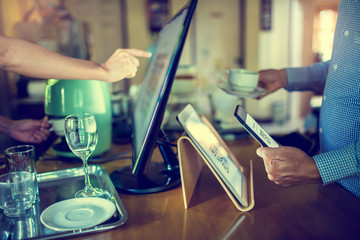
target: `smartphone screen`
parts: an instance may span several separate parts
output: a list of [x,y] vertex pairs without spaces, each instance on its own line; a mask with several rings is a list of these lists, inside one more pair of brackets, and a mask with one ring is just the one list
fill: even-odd
[[249,133],[249,134],[257,140],[260,144],[261,145],[265,147],[279,147],[279,144],[267,133],[265,131],[245,110],[244,108],[239,105],[238,105],[235,110],[234,116],[243,126]]

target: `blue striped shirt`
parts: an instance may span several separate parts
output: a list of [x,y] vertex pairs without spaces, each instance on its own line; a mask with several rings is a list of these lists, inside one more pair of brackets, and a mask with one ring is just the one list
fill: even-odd
[[320,94],[323,90],[322,104],[320,114],[320,147],[321,153],[313,157],[319,170],[323,183],[326,184],[337,182],[354,195],[360,198],[360,88],[360,0],[342,0],[339,5],[332,57],[330,61],[315,64],[309,67],[287,69],[288,81],[288,85],[286,89],[290,91],[298,90],[299,91],[311,90]]

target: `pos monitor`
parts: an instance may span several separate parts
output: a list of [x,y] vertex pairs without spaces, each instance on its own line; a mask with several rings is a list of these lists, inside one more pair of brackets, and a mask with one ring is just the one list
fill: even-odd
[[[133,193],[151,193],[163,191],[177,186],[180,182],[180,175],[178,161],[176,155],[173,151],[170,144],[166,141],[166,137],[161,129],[161,125],[168,100],[187,34],[197,4],[197,0],[192,0],[181,9],[160,31],[155,50],[147,68],[144,79],[138,97],[135,102],[133,111],[132,162],[132,166],[128,166],[117,170],[110,174],[111,179],[118,190]],[[151,161],[153,152],[156,145],[159,149],[164,161]]]

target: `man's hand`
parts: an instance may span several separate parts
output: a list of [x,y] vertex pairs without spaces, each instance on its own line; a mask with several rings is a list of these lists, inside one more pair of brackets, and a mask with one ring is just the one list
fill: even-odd
[[274,148],[262,147],[257,149],[257,155],[263,158],[265,167],[269,179],[277,184],[284,186],[291,186],[299,184],[310,183],[317,183],[321,182],[321,177],[315,162],[313,159],[301,150],[293,147],[280,146],[282,147]]
[[279,89],[284,88],[287,86],[287,82],[288,82],[287,78],[287,74],[285,69],[277,70],[273,69],[269,69],[267,70],[263,70],[259,72],[259,87],[265,88],[267,92],[263,95],[257,98],[259,99]]

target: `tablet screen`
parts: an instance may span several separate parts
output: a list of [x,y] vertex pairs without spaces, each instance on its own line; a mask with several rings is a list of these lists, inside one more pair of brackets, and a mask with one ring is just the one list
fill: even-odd
[[177,117],[178,121],[185,131],[198,147],[210,164],[228,187],[240,204],[246,207],[248,204],[247,198],[246,179],[243,174],[222,144],[208,126],[202,121],[200,117],[192,107],[191,105],[187,105],[181,113]]

